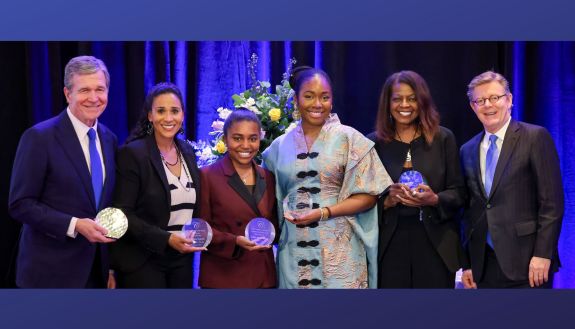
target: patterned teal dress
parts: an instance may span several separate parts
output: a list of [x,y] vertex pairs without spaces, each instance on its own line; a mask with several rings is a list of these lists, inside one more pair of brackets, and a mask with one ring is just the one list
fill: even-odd
[[287,194],[298,189],[309,192],[312,196],[314,208],[332,206],[354,194],[364,193],[377,196],[383,192],[392,182],[373,147],[374,143],[353,128],[342,125],[336,115],[332,114],[327,120],[312,147],[308,151],[300,122],[294,129],[275,140],[263,153],[264,165],[275,174],[280,228],[277,261],[280,288],[377,288],[377,263],[378,223],[376,208],[351,216],[344,216],[332,218],[307,225],[294,225],[283,218],[282,201]]

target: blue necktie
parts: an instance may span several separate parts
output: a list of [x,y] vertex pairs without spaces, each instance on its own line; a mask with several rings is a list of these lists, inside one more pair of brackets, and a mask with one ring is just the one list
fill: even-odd
[[[490,139],[490,144],[486,154],[485,173],[485,191],[487,196],[489,196],[491,189],[498,159],[497,145],[496,143],[497,139],[498,139],[496,135],[492,135],[488,138]],[[487,233],[487,242],[493,249],[493,244],[489,230]]]
[[97,149],[96,144],[96,131],[91,127],[88,132],[89,141],[90,164],[93,192],[94,192],[96,208],[98,209],[102,191],[103,185],[103,174],[100,156]]

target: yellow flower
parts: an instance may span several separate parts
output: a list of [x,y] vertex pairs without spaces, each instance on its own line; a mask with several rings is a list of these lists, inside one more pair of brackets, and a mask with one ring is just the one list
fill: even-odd
[[215,147],[216,151],[221,154],[225,153],[227,150],[227,148],[225,144],[221,139],[220,141],[218,141]]
[[277,108],[272,108],[268,113],[269,116],[271,120],[272,121],[276,122],[277,121],[281,118],[281,110]]

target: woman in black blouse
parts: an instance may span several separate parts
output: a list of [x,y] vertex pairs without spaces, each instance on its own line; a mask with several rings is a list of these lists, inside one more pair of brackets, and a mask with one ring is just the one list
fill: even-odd
[[[454,288],[455,274],[460,267],[464,256],[460,244],[458,223],[454,219],[464,201],[464,182],[461,174],[458,150],[454,136],[451,131],[439,125],[439,116],[426,83],[420,75],[411,71],[401,71],[390,76],[385,82],[381,92],[375,132],[369,136],[376,144],[376,149],[384,166],[394,182],[380,200],[380,227],[378,269],[378,288]],[[413,169],[422,174],[425,183],[410,189],[407,185],[398,183],[402,173]]]
[[200,179],[193,148],[184,140],[177,137],[182,131],[185,112],[183,100],[180,90],[173,83],[158,83],[151,88],[146,97],[140,119],[124,145],[119,149],[116,158],[117,167],[114,205],[123,210],[128,219],[128,229],[126,234],[116,242],[110,250],[112,268],[116,271],[118,287],[123,288],[192,288],[192,253],[206,248],[191,247],[192,241],[185,238],[180,233],[183,224],[199,212],[200,196]]

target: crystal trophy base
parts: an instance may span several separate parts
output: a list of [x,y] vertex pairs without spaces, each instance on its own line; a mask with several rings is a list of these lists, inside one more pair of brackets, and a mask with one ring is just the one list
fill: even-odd
[[275,229],[273,225],[270,221],[265,218],[258,217],[251,220],[246,227],[245,232],[245,236],[251,241],[259,245],[271,245],[275,238]]
[[126,232],[128,227],[128,222],[127,218],[123,212],[117,208],[109,207],[100,211],[95,218],[95,222],[108,230],[107,237],[109,238],[118,239],[123,236]]
[[312,198],[310,193],[306,192],[293,191],[286,196],[283,201],[283,205],[284,217],[292,219],[300,217],[304,215],[312,210]]
[[421,184],[426,184],[426,182],[423,176],[420,172],[414,170],[410,170],[402,173],[400,177],[398,182],[407,186],[411,189],[413,190],[414,189]]
[[212,239],[213,235],[212,229],[210,225],[204,220],[199,218],[192,218],[185,223],[182,228],[182,232],[183,236],[187,239],[192,240],[191,246],[200,248],[208,246]]

